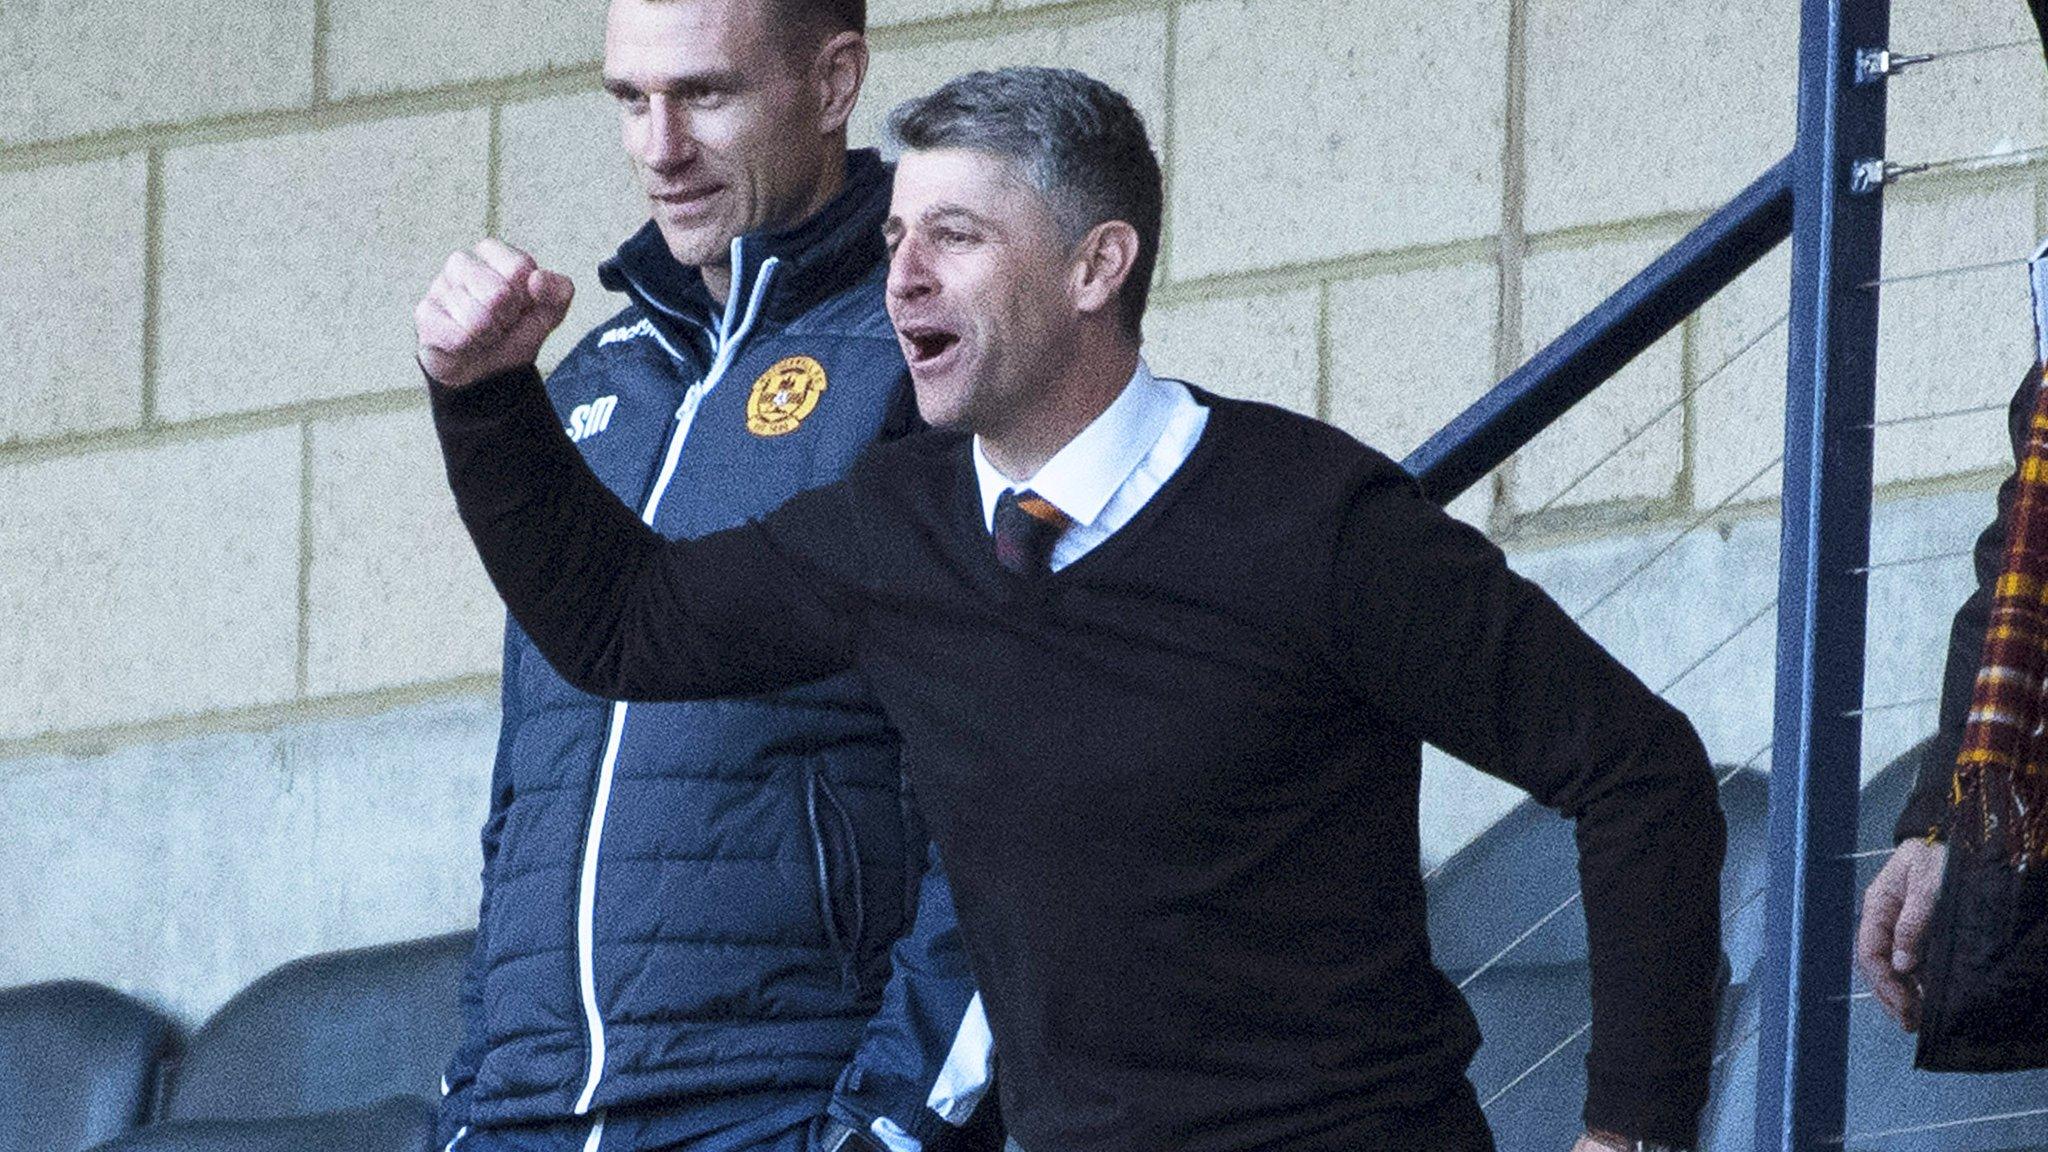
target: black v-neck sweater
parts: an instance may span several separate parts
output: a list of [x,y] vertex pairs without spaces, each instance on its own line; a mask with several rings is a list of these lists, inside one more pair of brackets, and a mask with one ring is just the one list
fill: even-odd
[[1276,408],[1196,393],[1211,415],[1193,454],[1134,520],[1060,573],[1020,578],[999,567],[983,524],[966,438],[936,431],[875,448],[842,483],[804,494],[758,522],[692,541],[664,541],[588,475],[529,371],[432,396],[459,510],[512,614],[567,680],[600,696],[639,700],[748,694],[859,666],[903,737],[907,772],[945,859],[996,1043],[1005,1116],[1024,1147],[1057,1152],[1359,1148],[1385,1133],[1385,1118],[1454,1093],[1478,1039],[1469,1009],[1430,961],[1418,848],[1420,745],[1427,740],[1577,818],[1594,996],[1587,1120],[1632,1136],[1690,1142],[1706,1091],[1714,1017],[1723,826],[1711,770],[1692,727],[1586,636],[1485,539],[1423,499],[1399,466],[1330,427]]

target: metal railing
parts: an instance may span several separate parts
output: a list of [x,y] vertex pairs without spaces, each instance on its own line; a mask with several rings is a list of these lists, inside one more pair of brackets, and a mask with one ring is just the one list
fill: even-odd
[[1793,241],[1777,627],[1778,664],[1773,730],[1764,994],[1760,1022],[1756,1148],[1803,1152],[1841,1143],[1846,1092],[1848,987],[1870,527],[1878,291],[1884,184],[1899,172],[1884,165],[1884,79],[1901,61],[1872,57],[1888,45],[1889,0],[1802,0],[1798,134],[1795,151],[1404,460],[1430,497],[1446,503],[1486,475],[1789,236]]

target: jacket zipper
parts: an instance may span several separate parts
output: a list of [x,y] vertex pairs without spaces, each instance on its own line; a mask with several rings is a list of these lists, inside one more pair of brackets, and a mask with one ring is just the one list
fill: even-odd
[[[578,990],[586,1022],[589,1053],[585,1084],[573,1110],[578,1116],[588,1112],[602,1079],[606,1048],[604,1024],[596,994],[594,964],[594,914],[600,850],[617,760],[628,711],[627,702],[612,702],[605,745],[587,827],[578,887],[577,930]],[[652,528],[665,492],[679,464],[682,448],[703,400],[727,372],[756,320],[778,262],[773,256],[764,263],[756,279],[744,316],[735,331],[733,324],[738,294],[729,294],[711,369],[702,380],[688,389],[675,415],[675,423],[662,467],[639,517]],[[734,287],[743,282],[742,241],[736,237],[731,248]],[[664,340],[663,345],[679,363],[684,362]]]

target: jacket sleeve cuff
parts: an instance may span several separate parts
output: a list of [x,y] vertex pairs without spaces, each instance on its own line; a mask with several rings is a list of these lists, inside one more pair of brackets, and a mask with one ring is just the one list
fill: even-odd
[[958,1130],[924,1104],[925,1094],[907,1081],[850,1070],[842,1078],[828,1110],[833,1117],[863,1132],[871,1132],[874,1120],[885,1117],[922,1146],[925,1152],[940,1152],[948,1138]]
[[1624,1078],[1591,1075],[1583,1117],[1586,1129],[1614,1132],[1633,1140],[1649,1140],[1691,1147],[1697,1144],[1699,1113],[1705,1102],[1706,1077],[1704,1073],[1658,1077]]
[[538,367],[526,365],[478,380],[458,388],[443,384],[427,374],[422,365],[422,376],[426,383],[431,405],[436,413],[459,417],[487,417],[498,414],[516,401],[522,392],[543,387]]

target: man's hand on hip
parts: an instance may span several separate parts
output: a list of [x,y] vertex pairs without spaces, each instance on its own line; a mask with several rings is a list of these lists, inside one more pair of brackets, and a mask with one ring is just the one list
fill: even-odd
[[534,364],[544,340],[565,318],[575,289],[569,278],[539,267],[529,254],[494,239],[484,239],[472,249],[451,254],[415,310],[419,362],[429,377],[445,386],[460,387],[503,372]]
[[1864,895],[1856,945],[1856,965],[1888,1013],[1909,1033],[1918,1029],[1922,994],[1915,976],[1923,955],[1923,940],[1939,891],[1948,848],[1944,844],[1913,840],[1898,845]]

